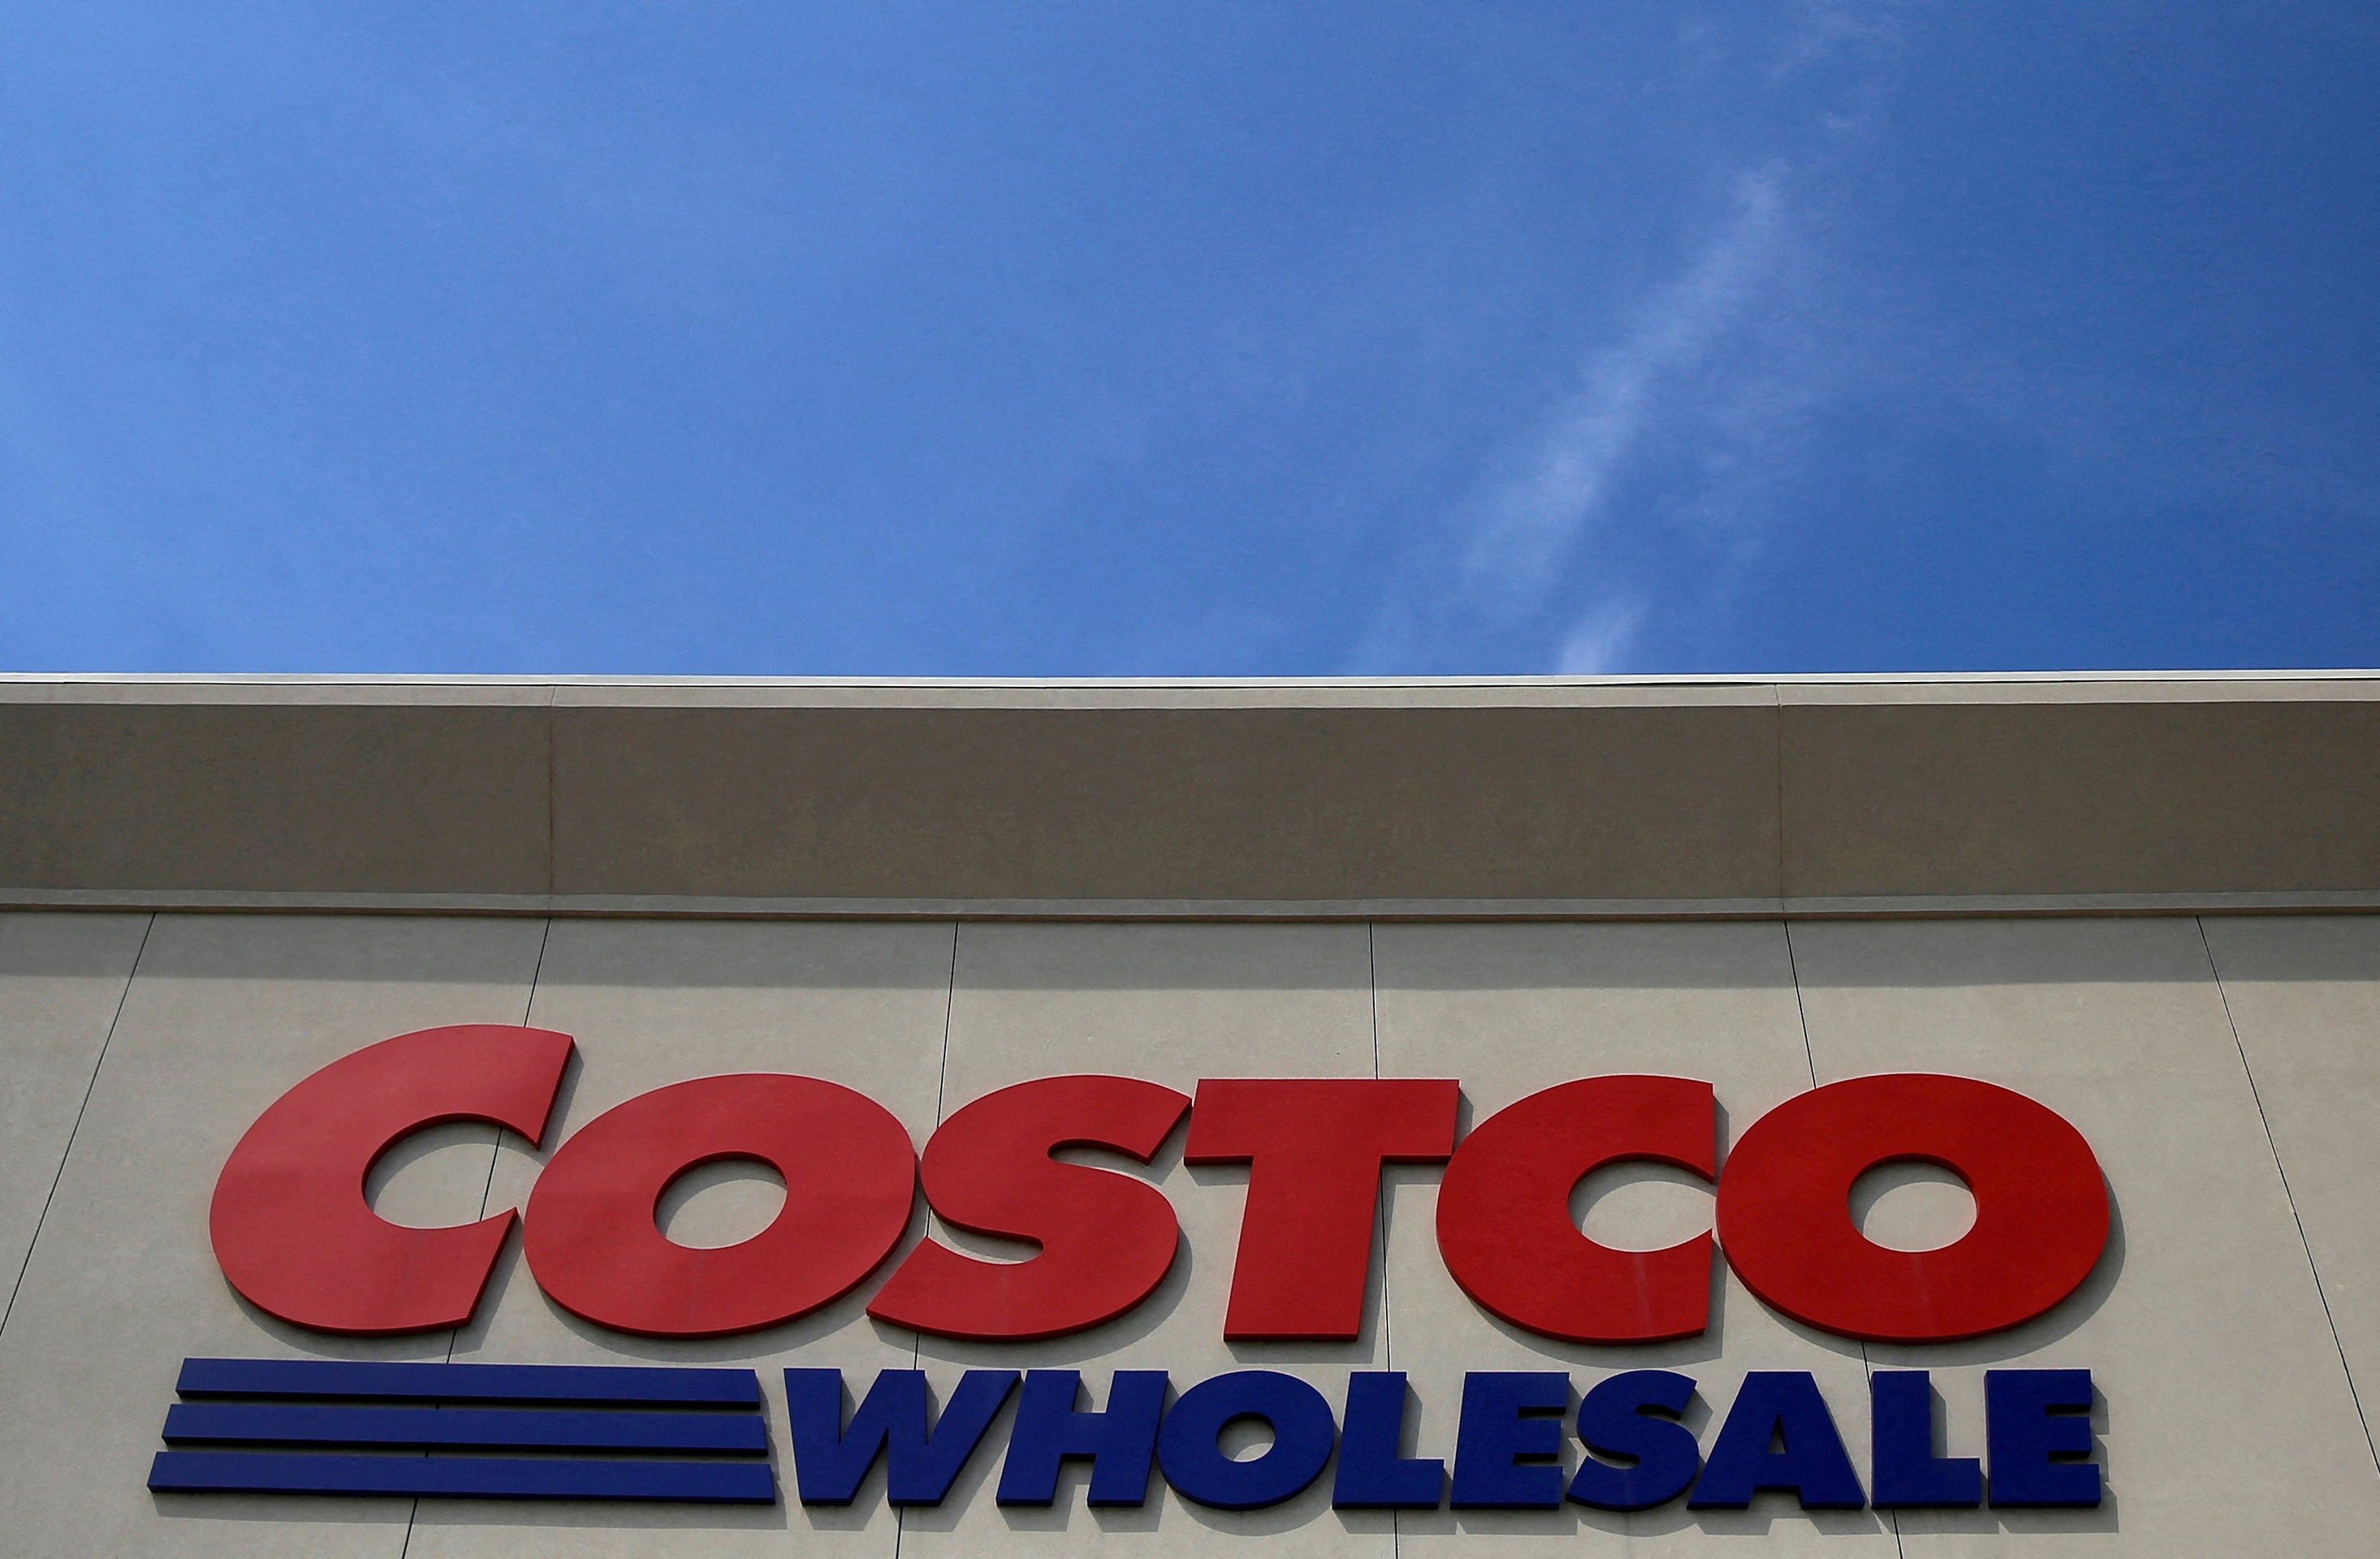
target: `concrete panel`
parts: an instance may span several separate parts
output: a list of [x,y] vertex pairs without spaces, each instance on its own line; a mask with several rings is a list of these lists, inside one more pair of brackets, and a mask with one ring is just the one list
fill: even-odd
[[1427,898],[1747,898],[1777,895],[1772,709],[1694,704],[1682,707],[1129,710],[558,708],[555,713],[555,892],[567,895],[703,895],[825,898],[1272,899]]
[[2380,1182],[2380,917],[2207,918],[2203,923],[2238,1038],[2243,1049],[2348,1366],[2356,1382],[2368,1433],[2380,1405],[2380,1229],[2373,1210],[2372,1188]]
[[404,894],[540,894],[547,890],[545,714],[538,708],[310,702],[293,699],[271,704],[0,703],[0,749],[10,755],[0,794],[0,883],[14,887]]
[[[31,1554],[397,1557],[412,1501],[151,1495],[142,1487],[181,1358],[194,1355],[443,1358],[448,1335],[357,1340],[298,1332],[246,1307],[226,1287],[211,1255],[205,1218],[215,1175],[231,1147],[263,1108],[296,1081],[334,1058],[395,1033],[444,1023],[522,1021],[542,929],[537,920],[163,916],[152,930],[0,1348],[0,1526],[10,1552]],[[488,1150],[472,1156],[440,1155],[452,1184],[417,1187],[425,1206],[469,1205],[487,1180]]]
[[1863,705],[1961,704],[2331,702],[2380,700],[2380,676],[2368,670],[2303,670],[2287,671],[1961,673],[1782,676],[1769,681],[1781,703],[1791,704]]
[[[1010,679],[659,678],[641,679],[562,678],[547,686],[554,708],[1028,710],[1465,709],[1523,708],[1572,709],[1771,706],[1770,687],[1759,678],[1605,680],[1556,677],[1416,677]],[[0,699],[8,696],[7,684],[0,680]]]
[[[1201,1077],[1372,1077],[1374,1056],[1364,926],[965,925],[962,928],[944,1097],[945,1114],[990,1090],[1036,1077],[1099,1072],[1147,1078],[1190,1093]],[[1174,1203],[1184,1244],[1166,1282],[1139,1309],[1102,1329],[1038,1344],[986,1346],[923,1338],[927,1365],[1080,1368],[1096,1396],[1117,1368],[1168,1368],[1178,1388],[1233,1368],[1274,1368],[1304,1376],[1339,1402],[1349,1369],[1376,1366],[1383,1356],[1377,1318],[1353,1345],[1224,1344],[1220,1332],[1247,1172],[1235,1166],[1190,1170],[1181,1164],[1178,1130],[1148,1172]],[[999,1464],[988,1455],[970,1468],[945,1505],[906,1513],[902,1554],[916,1555],[1212,1554],[1231,1537],[1272,1534],[1302,1553],[1386,1557],[1392,1548],[1389,1519],[1380,1514],[1330,1511],[1327,1474],[1303,1496],[1268,1510],[1232,1514],[1184,1504],[1159,1480],[1145,1509],[1087,1509],[1077,1472],[1061,1480],[1059,1504],[1047,1510],[1000,1509],[992,1499]],[[1087,1155],[1085,1161],[1137,1170],[1114,1155]],[[1004,1444],[1006,1418],[990,1431]]]
[[2095,1149],[2112,1190],[2118,1225],[2106,1258],[2077,1297],[2031,1325],[1964,1345],[1870,1348],[1876,1365],[1930,1368],[1948,1407],[1949,1455],[1981,1453],[1981,1366],[2089,1367],[2106,1405],[2095,1419],[2109,1499],[2098,1512],[1904,1513],[1898,1522],[1910,1559],[2009,1552],[2225,1559],[2246,1553],[2329,1553],[2364,1551],[2380,1518],[2380,1488],[2195,923],[2179,920],[1797,924],[1792,930],[1811,1043],[1820,1080],[1917,1069],[1980,1078],[2028,1093],[2070,1119]]
[[[557,1141],[629,1097],[688,1078],[739,1072],[784,1072],[822,1078],[863,1091],[902,1118],[921,1146],[934,1121],[954,929],[948,924],[832,924],[556,921],[546,948],[531,1021],[575,1035],[580,1054]],[[760,1370],[779,1457],[780,1505],[767,1508],[525,1504],[504,1502],[425,1502],[415,1525],[407,1559],[604,1555],[810,1553],[891,1555],[896,1515],[884,1502],[880,1468],[849,1510],[799,1505],[786,1455],[781,1371],[788,1366],[839,1366],[859,1392],[880,1368],[912,1366],[913,1338],[868,1321],[863,1303],[876,1284],[789,1325],[737,1337],[682,1342],[634,1337],[592,1326],[551,1303],[515,1259],[455,1357],[493,1362],[750,1364]],[[734,1228],[735,1190],[722,1186],[688,1207],[673,1237],[720,1241],[749,1231],[773,1209],[752,1198],[743,1211],[759,1215]],[[492,1187],[491,1206],[522,1206],[543,1155],[506,1148]],[[710,1231],[686,1226],[712,1212]]]
[[[1382,926],[1376,932],[1382,1075],[1460,1077],[1474,1125],[1516,1099],[1576,1078],[1623,1072],[1679,1076],[1712,1081],[1722,1104],[1721,1141],[1811,1082],[1781,924],[1701,925]],[[1808,1370],[1817,1377],[1856,1460],[1865,1467],[1864,1372],[1858,1346],[1791,1326],[1767,1311],[1721,1270],[1707,1334],[1681,1342],[1625,1347],[1576,1345],[1532,1335],[1489,1316],[1459,1290],[1439,1258],[1435,1233],[1438,1174],[1401,1171],[1390,1219],[1389,1345],[1396,1367],[1409,1370],[1424,1419],[1416,1454],[1452,1458],[1454,1415],[1465,1370],[1569,1370],[1579,1390],[1621,1369],[1670,1368],[1696,1378],[1702,1395],[1686,1419],[1708,1444],[1712,1404],[1723,1412],[1747,1370]],[[1692,1553],[1726,1544],[1789,1554],[1888,1554],[1893,1537],[1875,1514],[1802,1513],[1790,1496],[1762,1495],[1746,1513],[1689,1513],[1681,1503],[1628,1516],[1590,1511],[1399,1513],[1401,1554],[1451,1556],[1491,1536],[1496,1553],[1524,1559],[1583,1552]],[[1595,1175],[1586,1186],[1585,1224],[1598,1238],[1633,1248],[1658,1248],[1710,1227],[1709,1191],[1681,1171]]]
[[1831,704],[1815,689],[1780,689],[1784,892],[1797,899],[1906,895],[2130,894],[2369,890],[2380,882],[2380,810],[2371,755],[2380,749],[2380,704],[2366,700],[2113,704],[2095,702]]
[[127,984],[150,920],[146,915],[15,914],[0,914],[0,1273],[1,1296],[13,1294]]

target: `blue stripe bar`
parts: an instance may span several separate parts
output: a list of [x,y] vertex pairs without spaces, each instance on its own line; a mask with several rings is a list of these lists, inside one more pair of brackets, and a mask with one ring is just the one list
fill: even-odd
[[162,1435],[168,1443],[228,1441],[422,1447],[433,1446],[763,1453],[769,1448],[764,1421],[756,1414],[529,1411],[480,1408],[322,1407],[277,1404],[200,1403],[170,1407]]
[[299,1396],[406,1399],[442,1401],[490,1400],[751,1407],[760,1403],[758,1372],[749,1369],[514,1365],[270,1359],[186,1358],[176,1388],[183,1395]]
[[148,1485],[152,1492],[291,1493],[775,1504],[773,1475],[766,1463],[578,1460],[168,1451],[156,1455]]

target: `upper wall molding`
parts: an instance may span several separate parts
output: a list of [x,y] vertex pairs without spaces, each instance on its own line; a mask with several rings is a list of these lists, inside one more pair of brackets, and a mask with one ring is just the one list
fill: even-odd
[[0,903],[13,906],[808,915],[1609,916],[2117,912],[2380,907],[2380,675],[2296,673],[1903,677],[1075,681],[287,677],[12,677],[0,679]]

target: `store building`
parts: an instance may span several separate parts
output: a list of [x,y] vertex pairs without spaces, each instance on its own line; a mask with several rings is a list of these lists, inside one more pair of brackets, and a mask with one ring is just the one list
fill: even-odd
[[581,1556],[1218,1554],[1524,1559],[1556,1553],[2287,1555],[2380,1553],[2380,676],[1071,684],[15,678],[0,695],[0,1552],[30,1555]]

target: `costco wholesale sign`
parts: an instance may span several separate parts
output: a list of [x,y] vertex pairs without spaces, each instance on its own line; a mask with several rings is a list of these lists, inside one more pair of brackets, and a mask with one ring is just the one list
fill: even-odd
[[18,679],[0,701],[0,1559],[2246,1559],[2380,1555],[2380,676],[1183,684]]
[[[1205,1078],[1193,1093],[1108,1074],[1024,1078],[952,1110],[917,1154],[902,1122],[861,1091],[813,1077],[745,1072],[680,1080],[621,1102],[577,1128],[542,1166],[518,1221],[527,1272],[548,1300],[601,1332],[656,1339],[719,1338],[786,1325],[870,1284],[866,1313],[885,1325],[974,1344],[1019,1346],[1126,1323],[1184,1256],[1175,1207],[1146,1179],[1056,1155],[1087,1148],[1148,1163],[1185,1121],[1183,1161],[1246,1176],[1221,1335],[1227,1343],[1353,1344],[1364,1331],[1385,1165],[1441,1165],[1434,1235],[1447,1274],[1488,1316],[1548,1345],[1647,1346],[1707,1334],[1716,1261],[1781,1317],[1836,1337],[1918,1347],[1982,1339],[2046,1316],[2082,1285],[2109,1247],[2110,1200],[2093,1149],[2064,1117],[2026,1095],[1969,1078],[1917,1073],[1860,1077],[1809,1090],[1741,1126],[1720,1167],[1721,1101],[1697,1079],[1633,1074],[1558,1080],[1462,1129],[1462,1087],[1449,1078]],[[1407,1454],[1425,1431],[1402,1371],[1352,1370],[1338,1401],[1296,1374],[1252,1368],[1177,1380],[1167,1370],[968,1369],[939,1401],[919,1369],[784,1370],[789,1471],[805,1505],[850,1505],[878,1468],[891,1504],[939,1506],[978,1458],[995,1459],[999,1505],[1050,1506],[1069,1462],[1085,1464],[1091,1506],[1141,1506],[1157,1479],[1196,1505],[1250,1512],[1294,1499],[1324,1478],[1340,1510],[1740,1509],[1779,1492],[1808,1510],[2096,1507],[2103,1498],[2087,1368],[1986,1370],[1981,1458],[1945,1455],[1927,1369],[1872,1369],[1864,1401],[1828,1400],[1809,1371],[1754,1370],[1711,1415],[1707,1443],[1687,1426],[1698,1382],[1675,1369],[1470,1370],[1451,1404],[1451,1458]],[[149,1482],[159,1492],[360,1494],[768,1504],[779,1496],[758,1374],[739,1369],[194,1358],[184,1362]],[[473,1024],[406,1033],[346,1055],[296,1083],[237,1142],[213,1188],[209,1232],[225,1279],[259,1311],[311,1333],[385,1336],[465,1327],[485,1300],[516,1214],[438,1229],[400,1226],[372,1211],[366,1176],[399,1140],[439,1123],[482,1121],[542,1142],[575,1047],[563,1032]],[[1572,1216],[1572,1192],[1596,1171],[1633,1163],[1667,1165],[1715,1186],[1716,1232],[1644,1252],[1599,1244]],[[1901,1251],[1868,1240],[1852,1215],[1852,1187],[1875,1168],[1913,1161],[1951,1170],[1973,1192],[1973,1227],[1939,1249]],[[720,1248],[674,1243],[656,1222],[664,1191],[689,1170],[722,1160],[759,1160],[783,1177],[783,1207],[759,1235]],[[1029,1246],[1026,1260],[991,1261],[927,1236],[894,1261],[920,1195],[941,1225]],[[1867,1466],[1848,1450],[1842,1415],[1861,1415]]]

